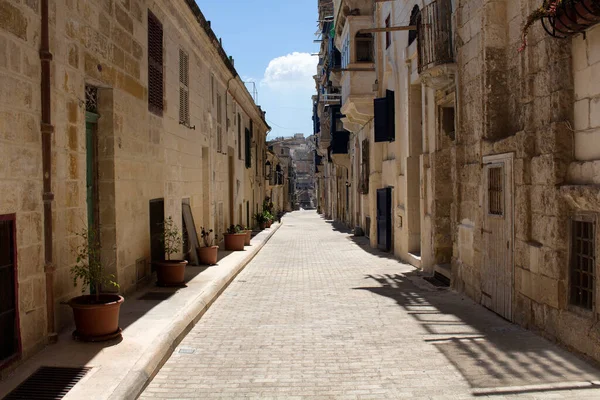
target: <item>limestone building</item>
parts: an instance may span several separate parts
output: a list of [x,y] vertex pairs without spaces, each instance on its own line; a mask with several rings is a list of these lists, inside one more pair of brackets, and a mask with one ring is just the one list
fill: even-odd
[[89,225],[99,229],[104,260],[116,276],[122,293],[130,293],[152,273],[152,260],[164,257],[155,236],[163,220],[170,216],[184,229],[182,213],[189,210],[197,230],[202,226],[213,228],[220,235],[229,224],[249,224],[265,198],[264,170],[267,126],[264,113],[254,102],[210,26],[193,0],[57,1],[32,1],[0,0],[0,269],[0,368],[28,356],[56,338],[56,333],[71,322],[70,309],[61,303],[79,294],[82,288],[74,287],[69,270],[75,261],[72,249],[77,242],[74,233]]
[[[319,208],[328,216],[364,229],[374,247],[381,248],[439,278],[504,317],[600,360],[600,342],[596,325],[598,287],[596,222],[599,210],[600,148],[600,8],[584,0],[567,1],[554,17],[534,22],[522,50],[523,28],[529,14],[544,2],[451,0],[418,1],[393,1],[319,0],[321,48],[316,81],[318,93],[314,96],[315,124],[319,154]],[[347,145],[337,150],[336,140],[345,138],[344,130],[350,133]],[[347,177],[347,193],[340,183]]]

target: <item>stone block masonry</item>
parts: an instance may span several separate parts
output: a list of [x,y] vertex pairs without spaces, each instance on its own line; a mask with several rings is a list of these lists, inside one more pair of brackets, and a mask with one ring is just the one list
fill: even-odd
[[[182,202],[189,200],[198,231],[202,225],[222,232],[227,224],[247,222],[241,210],[258,208],[264,198],[262,160],[246,168],[244,159],[235,155],[229,164],[230,149],[237,149],[237,126],[225,122],[241,120],[244,127],[253,127],[252,161],[264,154],[267,125],[262,111],[254,102],[198,9],[185,2],[129,0],[125,1],[58,0],[49,2],[51,70],[51,103],[53,131],[51,140],[53,249],[56,270],[53,288],[57,329],[63,329],[72,322],[70,309],[60,304],[80,294],[82,288],[74,285],[69,271],[75,260],[71,251],[78,244],[74,234],[88,225],[89,205],[100,227],[103,255],[108,271],[116,275],[122,293],[129,294],[150,277],[152,255],[150,231],[150,200],[163,199],[165,216],[172,216],[181,229]],[[43,220],[41,136],[40,63],[41,7],[39,1],[0,0],[0,215],[16,214],[18,259],[19,314],[23,360],[46,344],[44,250],[42,240]],[[163,114],[149,112],[148,12],[153,13],[162,25],[163,63]],[[189,84],[188,91],[189,127],[180,121],[180,76],[180,51],[189,55]],[[96,191],[88,192],[88,177],[95,181]],[[215,210],[218,203],[224,204],[220,219]]]

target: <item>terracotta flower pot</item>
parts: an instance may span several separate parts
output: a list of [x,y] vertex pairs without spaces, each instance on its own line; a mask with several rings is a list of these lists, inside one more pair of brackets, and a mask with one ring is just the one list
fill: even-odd
[[188,262],[185,260],[166,260],[155,263],[157,271],[157,280],[159,286],[167,286],[182,285],[185,281],[185,269]]
[[266,227],[266,222],[262,222],[260,223],[259,224],[259,228],[260,230],[264,230]]
[[247,236],[246,235],[245,245],[248,246],[251,244],[252,230],[247,230],[245,231]]
[[272,224],[272,221],[270,220],[269,219],[266,223],[266,228],[270,228]]
[[120,307],[124,300],[122,296],[114,294],[103,294],[99,296],[100,302],[96,302],[96,295],[86,295],[73,298],[67,303],[72,307],[76,329],[75,335],[78,339],[86,341],[99,341],[111,339],[120,332],[119,323],[119,317]]
[[244,246],[246,239],[247,233],[236,233],[234,234],[223,234],[224,238],[225,250],[230,251],[244,251]]
[[600,21],[600,2],[596,2],[595,0],[582,0],[574,4],[578,17],[578,22],[584,25],[590,25],[594,23]]
[[218,246],[210,246],[208,247],[202,247],[198,249],[198,253],[199,263],[203,265],[213,265],[217,264]]

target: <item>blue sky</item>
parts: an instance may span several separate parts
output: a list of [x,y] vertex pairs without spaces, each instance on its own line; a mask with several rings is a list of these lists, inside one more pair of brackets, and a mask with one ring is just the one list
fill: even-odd
[[269,138],[281,136],[290,136],[296,133],[312,134],[312,108],[311,97],[315,91],[312,77],[316,72],[317,58],[309,54],[318,52],[318,44],[313,43],[317,29],[317,0],[195,0],[208,21],[211,21],[212,28],[216,35],[222,39],[224,48],[228,55],[233,56],[236,69],[244,81],[254,81],[258,90],[258,103],[267,113],[266,118],[272,128]]

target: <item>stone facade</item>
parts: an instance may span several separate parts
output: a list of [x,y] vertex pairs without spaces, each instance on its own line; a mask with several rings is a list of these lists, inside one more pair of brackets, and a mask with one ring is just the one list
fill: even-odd
[[[252,224],[252,210],[257,210],[265,198],[264,171],[266,134],[269,129],[262,110],[254,102],[194,1],[107,0],[97,1],[56,0],[49,2],[51,69],[51,113],[54,129],[51,154],[54,201],[52,205],[54,262],[55,327],[59,330],[71,323],[70,308],[60,304],[81,293],[81,287],[74,287],[69,268],[76,262],[72,250],[77,243],[75,234],[88,224],[87,174],[91,149],[85,135],[96,137],[97,196],[95,201],[104,259],[117,278],[122,293],[131,293],[151,272],[150,201],[164,200],[164,217],[173,216],[178,226],[182,227],[182,203],[190,204],[197,230],[202,226],[213,228],[220,235],[229,224]],[[46,343],[46,289],[44,263],[40,77],[41,3],[36,1],[1,0],[0,8],[0,214],[16,214],[19,315],[23,359]],[[162,23],[163,71],[163,113],[149,111],[148,23],[149,11]],[[188,102],[181,100],[182,65],[187,69]],[[180,110],[187,103],[188,120],[182,119]]]
[[[327,185],[327,175],[337,168],[335,159],[323,166],[319,208],[326,214],[370,233],[371,245],[382,247],[377,220],[381,220],[377,193],[384,189],[391,191],[389,250],[401,259],[451,281],[452,286],[511,321],[540,332],[594,358],[600,360],[600,343],[596,327],[598,290],[595,253],[599,245],[595,225],[599,209],[600,143],[599,136],[600,26],[592,26],[584,33],[561,40],[548,36],[538,21],[529,32],[528,44],[521,53],[522,31],[527,15],[541,4],[516,1],[396,1],[367,4],[350,0],[339,0],[322,24],[323,39],[335,32],[333,41],[342,58],[353,61],[359,46],[351,33],[366,29],[414,25],[418,31],[381,31],[373,34],[375,75],[364,75],[370,61],[364,59],[360,69],[351,63],[339,72],[327,65],[332,50],[323,45],[317,79],[316,114],[321,120],[317,136],[326,138],[318,148],[325,157],[330,141],[329,125],[323,124],[324,104],[331,100],[322,94],[339,88],[346,129],[351,132],[348,150],[352,190],[346,215],[330,214],[332,205],[340,199],[339,191]],[[381,99],[390,93],[394,100],[394,140],[379,140],[377,109],[371,119],[364,98]]]

